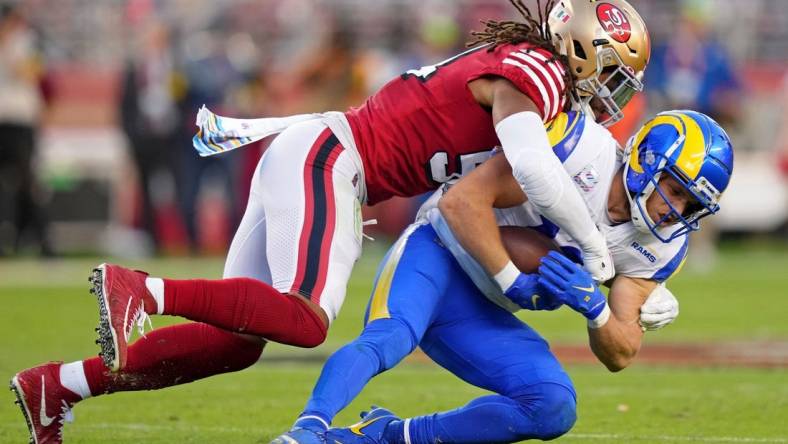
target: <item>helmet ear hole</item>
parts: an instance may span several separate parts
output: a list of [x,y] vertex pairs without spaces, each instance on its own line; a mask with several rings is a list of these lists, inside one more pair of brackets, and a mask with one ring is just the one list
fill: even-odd
[[575,56],[581,59],[586,60],[587,60],[587,56],[585,51],[579,41],[575,39],[574,41],[573,39],[573,44]]

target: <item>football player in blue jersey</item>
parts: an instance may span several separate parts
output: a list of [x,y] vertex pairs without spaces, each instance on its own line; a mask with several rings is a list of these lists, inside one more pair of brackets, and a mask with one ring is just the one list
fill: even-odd
[[[658,285],[676,272],[687,253],[687,233],[699,229],[699,219],[719,211],[719,199],[729,183],[733,165],[733,147],[723,129],[709,117],[689,110],[660,113],[631,138],[623,154],[609,156],[609,142],[596,124],[575,113],[564,114],[554,150],[585,196],[589,209],[607,238],[617,273],[607,299],[589,273],[578,264],[577,246],[550,222],[537,214],[515,181],[498,169],[505,166],[494,156],[444,194],[439,208],[426,211],[426,217],[409,227],[391,249],[380,267],[360,337],[329,357],[307,405],[292,430],[275,439],[273,443],[502,443],[533,439],[549,440],[569,432],[576,419],[576,394],[571,381],[538,333],[511,313],[514,309],[552,310],[565,305],[586,317],[591,348],[600,361],[613,372],[629,366],[639,349],[643,334],[641,308],[649,295],[667,291]],[[476,399],[457,409],[402,420],[382,407],[363,415],[360,423],[348,428],[328,429],[335,414],[350,403],[372,377],[395,366],[419,345],[430,358],[468,383],[496,393]],[[463,191],[467,183],[484,182],[488,200],[475,195],[482,203],[487,202],[498,244],[502,245],[497,225],[531,226],[555,239],[564,254],[553,251],[542,259],[537,272],[523,273],[516,269],[512,277],[492,276],[457,241],[459,229],[449,221],[458,211],[473,214],[474,209],[452,207],[452,195]],[[507,208],[493,211],[493,206]]]

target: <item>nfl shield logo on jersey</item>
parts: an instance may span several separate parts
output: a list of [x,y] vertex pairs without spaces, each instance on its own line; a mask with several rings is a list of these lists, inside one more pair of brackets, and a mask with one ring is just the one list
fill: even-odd
[[590,192],[598,184],[599,180],[599,175],[593,167],[589,165],[585,167],[582,171],[574,176],[573,177],[574,182],[585,192]]

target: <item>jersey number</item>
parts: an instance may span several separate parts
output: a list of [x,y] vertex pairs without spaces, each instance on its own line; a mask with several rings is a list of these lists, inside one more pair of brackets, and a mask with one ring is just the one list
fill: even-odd
[[436,183],[444,183],[456,180],[469,172],[488,159],[490,155],[490,151],[484,151],[457,156],[452,169],[456,172],[451,173],[448,154],[445,152],[441,151],[435,153],[431,158],[427,166],[428,175],[431,180]]
[[483,48],[487,48],[487,44],[483,46],[476,47],[456,55],[448,59],[433,65],[425,66],[418,69],[412,69],[403,74],[401,78],[406,79],[411,77],[415,77],[419,79],[423,82],[427,81],[431,77],[436,73],[439,68],[450,64],[465,56]]

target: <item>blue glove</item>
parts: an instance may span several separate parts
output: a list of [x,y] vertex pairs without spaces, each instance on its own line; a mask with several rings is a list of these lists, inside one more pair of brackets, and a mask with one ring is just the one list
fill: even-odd
[[606,300],[605,296],[596,285],[594,280],[589,272],[563,255],[555,251],[550,251],[547,256],[543,257],[539,269],[539,282],[544,290],[560,302],[569,306],[590,320],[596,319],[606,306]]
[[539,282],[539,275],[520,273],[513,283],[504,293],[505,296],[521,307],[528,310],[554,310],[560,307],[562,303],[558,301],[543,289]]

